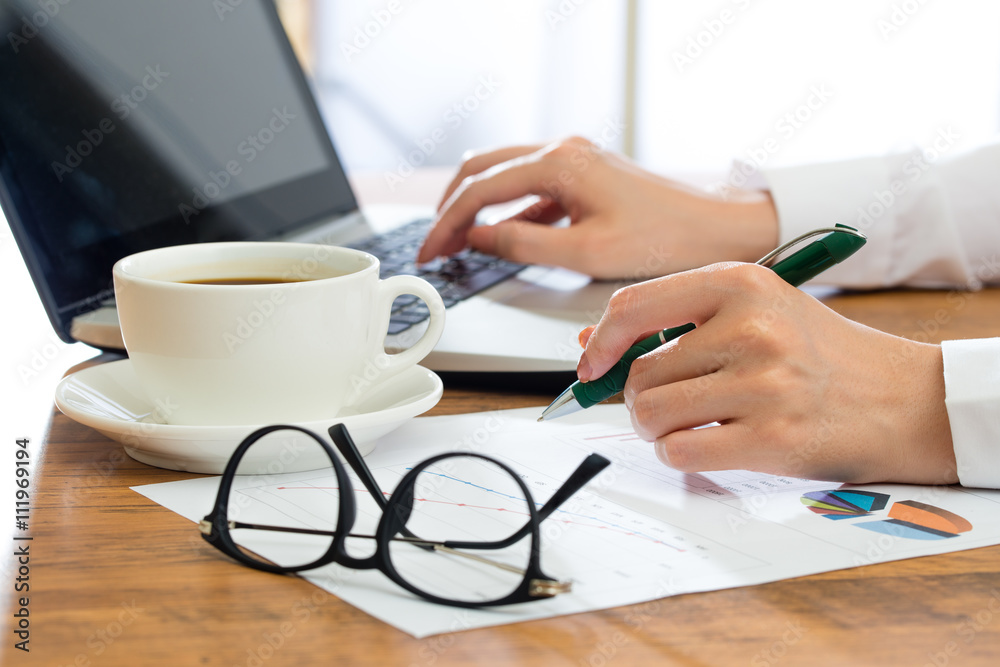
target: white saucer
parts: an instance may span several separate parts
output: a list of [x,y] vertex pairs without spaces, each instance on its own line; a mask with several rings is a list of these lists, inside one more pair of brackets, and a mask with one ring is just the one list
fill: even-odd
[[[153,466],[196,473],[221,474],[233,451],[244,438],[262,424],[203,426],[162,424],[155,421],[153,408],[145,398],[129,359],[89,367],[64,378],[56,388],[55,403],[65,415],[123,444],[129,457]],[[296,424],[328,438],[325,430],[337,422],[345,424],[363,456],[373,450],[377,439],[434,406],[442,396],[443,386],[441,379],[433,372],[420,366],[414,366],[368,392],[367,397],[339,415],[334,414],[324,419]],[[296,443],[284,440],[269,447],[264,440],[254,447],[241,465],[241,472],[258,473],[294,472],[319,468],[329,464],[324,457],[301,454],[288,456],[287,451],[297,451]],[[314,447],[306,447],[305,452],[319,452]]]

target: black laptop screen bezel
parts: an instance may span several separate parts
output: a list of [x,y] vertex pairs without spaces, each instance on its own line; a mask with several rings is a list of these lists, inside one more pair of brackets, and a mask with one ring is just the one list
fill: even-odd
[[[110,269],[114,262],[126,255],[157,247],[207,241],[256,241],[287,235],[322,220],[335,218],[356,211],[358,205],[308,82],[289,41],[272,0],[254,0],[253,4],[261,7],[298,96],[302,111],[320,139],[319,148],[327,164],[320,170],[194,210],[198,225],[185,224],[192,216],[191,208],[150,224],[133,234],[121,235],[113,246],[94,249],[94,275],[105,277],[96,279],[92,294],[71,303],[60,303],[49,281],[59,281],[58,275],[48,275],[58,263],[35,238],[46,233],[46,221],[35,214],[18,180],[16,170],[9,168],[9,152],[0,134],[0,204],[54,329],[62,340],[72,343],[71,329],[74,318],[98,308],[113,295]],[[225,228],[217,222],[235,219],[250,221],[238,235],[222,233],[212,238],[199,238],[197,229]]]

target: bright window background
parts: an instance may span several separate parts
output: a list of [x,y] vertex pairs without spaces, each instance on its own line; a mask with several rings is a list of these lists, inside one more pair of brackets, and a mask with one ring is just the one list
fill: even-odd
[[501,3],[464,2],[460,0],[399,0],[399,12],[386,21],[387,0],[354,1],[350,2],[316,2],[316,87],[340,152],[350,168],[393,168],[438,129],[446,134],[426,164],[456,164],[465,149],[545,140],[571,133],[598,135],[605,124],[620,116],[623,98],[624,42],[623,12],[617,3],[586,2],[563,17],[556,2],[540,3],[536,0],[506,0]]
[[[388,0],[314,1],[311,22],[315,84],[331,129],[348,168],[392,170],[438,129],[446,134],[431,155],[417,160],[426,164],[456,164],[464,149],[548,140],[576,133],[593,137],[625,115],[625,62],[629,43],[636,52],[635,158],[654,170],[675,172],[719,170],[771,137],[781,137],[780,148],[768,164],[834,159],[906,148],[931,141],[937,128],[951,124],[961,135],[961,145],[970,145],[995,134],[1000,113],[1000,3],[983,0],[842,0],[833,4],[790,0],[638,1],[637,41],[626,42],[626,3],[591,0],[508,0],[500,4],[451,0],[400,0],[393,15]],[[790,137],[775,128],[782,117],[807,101],[814,85],[833,93]],[[703,45],[691,62],[679,68],[674,56],[687,50],[690,38]],[[483,96],[482,80],[500,83],[496,89]],[[623,146],[621,136],[610,132],[612,149]],[[457,124],[453,105],[468,106]]]
[[[939,126],[953,125],[964,146],[995,134],[1000,114],[1000,3],[978,0],[939,2],[908,0],[840,0],[833,4],[790,0],[728,0],[709,3],[643,2],[637,134],[638,159],[657,169],[716,169],[770,138],[785,136],[774,125],[808,99],[812,87],[821,85],[834,94],[774,154],[775,163],[822,160],[881,153],[931,141]],[[693,62],[679,69],[673,55],[688,48],[690,38],[709,44]],[[717,21],[724,8],[734,19],[714,41],[705,37],[705,22]],[[915,12],[894,15],[903,25],[892,31],[893,6]]]

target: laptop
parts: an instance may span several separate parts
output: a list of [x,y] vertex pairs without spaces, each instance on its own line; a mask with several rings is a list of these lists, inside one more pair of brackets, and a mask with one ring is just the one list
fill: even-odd
[[[98,2],[39,5],[31,0],[0,0],[0,72],[0,202],[56,333],[67,342],[80,341],[105,349],[123,349],[113,297],[111,267],[121,257],[155,247],[200,242],[281,240],[346,245],[380,256],[383,277],[401,272],[420,275],[436,286],[448,306],[444,336],[423,365],[437,371],[510,373],[573,370],[579,357],[578,331],[598,319],[616,286],[557,268],[518,265],[469,251],[427,270],[412,261],[430,222],[430,211],[388,206],[360,210],[307,82],[270,0],[247,0],[224,12],[205,0],[102,0]],[[427,327],[424,304],[404,297],[396,301],[385,348],[403,350]]]

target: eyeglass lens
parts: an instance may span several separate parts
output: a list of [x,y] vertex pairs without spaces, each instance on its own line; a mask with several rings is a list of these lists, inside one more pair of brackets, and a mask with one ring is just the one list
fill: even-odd
[[389,559],[399,575],[414,587],[436,597],[456,601],[478,603],[502,599],[515,591],[524,579],[524,573],[529,564],[532,541],[529,534],[510,546],[496,547],[528,523],[531,515],[524,492],[510,473],[489,460],[456,454],[422,468],[417,474],[411,492],[396,490],[387,511],[394,512],[398,507],[406,518],[405,526],[412,535],[427,540],[464,543],[462,548],[431,551],[412,541],[401,539],[388,543]]

